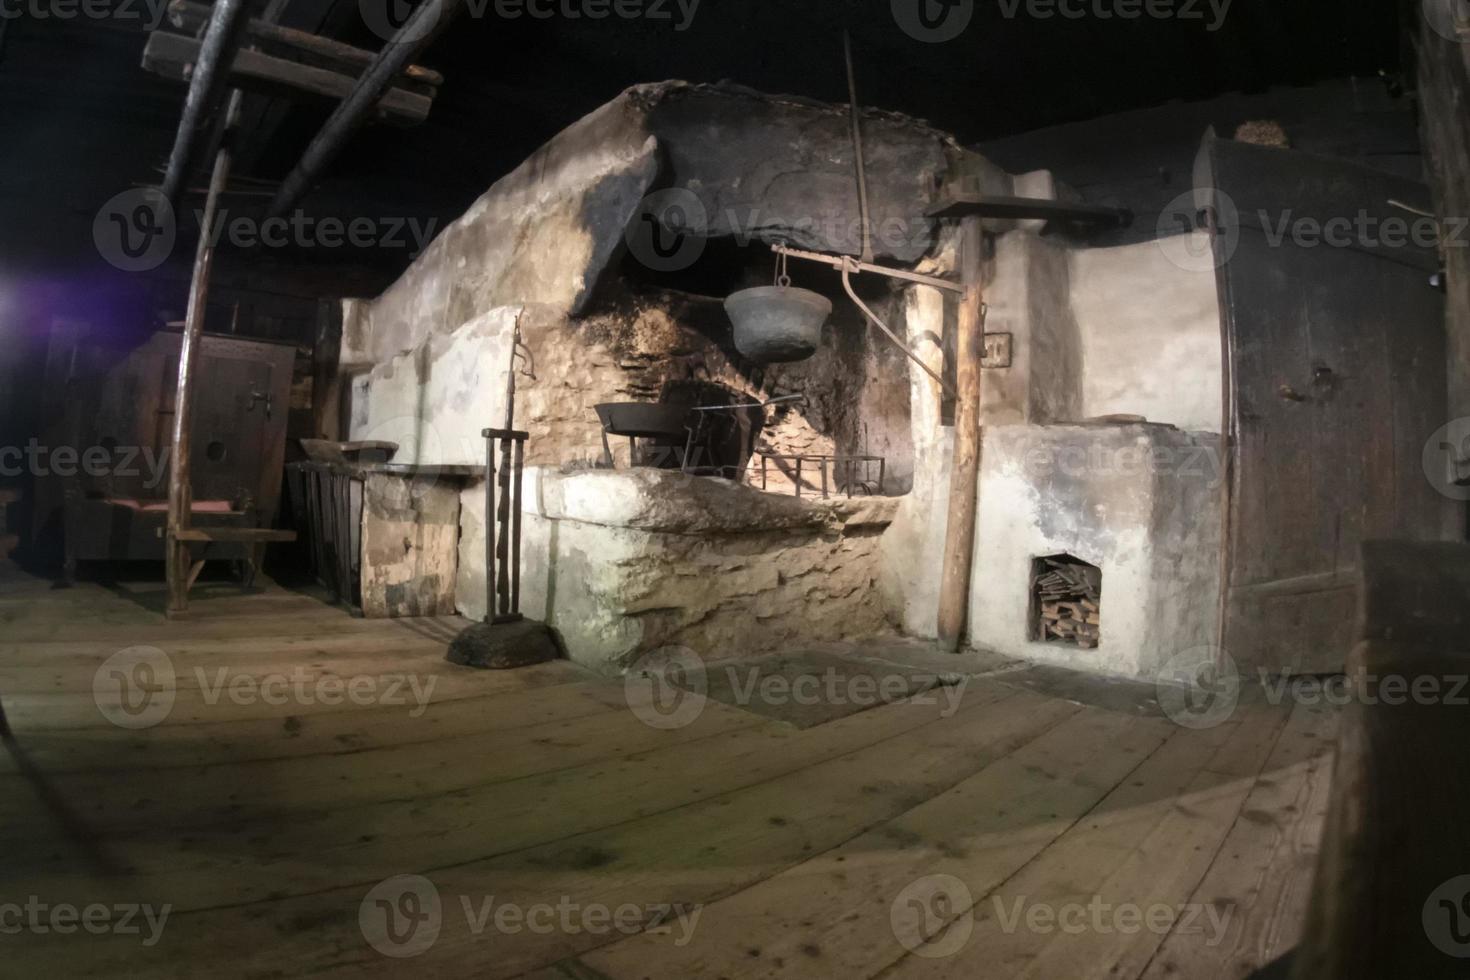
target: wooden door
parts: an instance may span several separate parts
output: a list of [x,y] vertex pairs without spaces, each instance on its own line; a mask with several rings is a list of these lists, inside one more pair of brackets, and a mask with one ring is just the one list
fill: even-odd
[[1429,194],[1424,186],[1333,159],[1213,139],[1205,144],[1201,185],[1216,188],[1214,239],[1226,336],[1232,476],[1228,486],[1223,643],[1243,670],[1276,673],[1330,673],[1342,671],[1353,639],[1360,544],[1372,538],[1432,540],[1455,536],[1458,508],[1429,481],[1422,465],[1423,446],[1448,419],[1443,296],[1429,279],[1439,266],[1435,249],[1399,241],[1390,217],[1411,225],[1416,216],[1390,201],[1429,211]]

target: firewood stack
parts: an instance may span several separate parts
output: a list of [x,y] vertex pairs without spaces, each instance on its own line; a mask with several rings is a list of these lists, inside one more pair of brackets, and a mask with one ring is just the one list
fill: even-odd
[[1041,639],[1045,641],[1058,640],[1075,644],[1084,649],[1095,649],[1100,641],[1100,598],[1101,570],[1096,567],[1043,558],[1044,570],[1037,576],[1036,587],[1040,608]]

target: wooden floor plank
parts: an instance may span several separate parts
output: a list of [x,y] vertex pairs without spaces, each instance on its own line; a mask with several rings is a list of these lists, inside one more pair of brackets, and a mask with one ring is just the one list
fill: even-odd
[[[516,730],[442,738],[431,742],[389,746],[336,756],[305,756],[183,770],[134,769],[124,775],[102,771],[54,776],[49,787],[109,834],[125,835],[140,827],[171,833],[215,825],[285,821],[308,811],[356,807],[379,802],[421,799],[571,767],[591,760],[641,752],[657,745],[750,727],[758,718],[715,703],[688,726],[671,733],[645,726],[629,711],[605,711]],[[25,787],[24,776],[13,774],[0,778],[0,785],[13,790],[0,795],[0,841],[7,840]]]
[[[1056,671],[971,680],[953,714],[944,698],[887,705],[804,730],[713,701],[689,727],[650,729],[629,709],[655,697],[651,687],[598,676],[564,662],[512,672],[467,672],[442,660],[463,619],[368,621],[271,583],[250,595],[217,583],[201,588],[185,621],[161,616],[161,582],[56,590],[0,561],[0,695],[18,735],[0,761],[0,892],[75,904],[147,901],[171,912],[157,947],[124,935],[6,935],[7,964],[29,975],[190,977],[209,970],[247,977],[448,975],[613,980],[661,977],[1006,977],[1183,980],[1242,977],[1287,949],[1298,936],[1327,794],[1335,711],[1249,700],[1220,728],[1188,732],[1157,716],[1145,688]],[[1212,904],[1233,909],[1218,945],[1201,932],[1065,934],[1003,927],[998,908],[1075,904],[1094,897],[1112,904]],[[158,646],[177,669],[174,711],[158,726],[133,732],[110,724],[96,705],[92,682],[105,659],[129,645]],[[358,916],[373,885],[399,874],[427,876],[442,900],[442,929],[432,948],[412,961],[384,957],[366,941]],[[242,683],[412,676],[435,684],[426,712],[409,705],[238,702],[209,693],[221,670]],[[637,906],[636,934],[571,928],[503,930],[471,918],[488,897],[517,909]],[[963,881],[965,902],[938,907],[935,881]],[[672,932],[653,927],[657,905],[685,904]],[[928,958],[965,920],[970,929],[956,949]],[[907,933],[916,899],[924,934]]]
[[1212,903],[1232,910],[1222,937],[1203,932],[1171,934],[1141,974],[1144,980],[1171,980],[1185,975],[1195,980],[1236,980],[1290,952],[1297,945],[1305,919],[1331,787],[1333,752],[1340,713],[1329,706],[1299,706],[1296,727],[1288,729],[1245,802],[1240,815],[1191,900],[1195,904]]
[[[625,714],[624,723],[644,728],[655,747],[516,782],[479,785],[435,796],[421,792],[393,802],[308,811],[188,829],[188,854],[176,854],[177,833],[167,825],[143,821],[124,834],[109,826],[109,850],[180,911],[261,900],[273,894],[320,891],[340,885],[344,880],[373,881],[404,868],[447,867],[504,854],[664,812],[764,782],[902,734],[934,720],[933,710],[918,705],[900,705],[855,715],[809,733],[725,709],[722,717],[739,719],[744,728],[698,726],[672,731],[649,730]],[[40,862],[16,870],[58,893],[84,886]],[[998,685],[989,691],[975,691],[976,705],[1015,696]]]
[[955,875],[979,888],[1001,880],[1062,833],[1171,735],[1167,722],[1087,709],[942,794],[836,849],[708,908],[703,928],[685,948],[671,948],[658,936],[638,936],[581,958],[591,968],[612,978],[641,977],[639,964],[654,957],[675,976],[786,977],[867,976],[904,954],[891,922],[892,905],[912,882],[930,875]]
[[[1013,710],[961,710],[956,716],[759,785],[607,830],[494,859],[443,869],[401,869],[403,873],[427,873],[447,902],[443,928],[433,948],[415,961],[415,969],[490,977],[506,977],[580,953],[603,939],[589,931],[477,936],[458,908],[458,898],[488,896],[524,907],[563,899],[585,907],[708,902],[776,873],[809,854],[820,853],[913,806],[982,769],[1078,710],[1073,704],[1017,704]],[[140,951],[114,937],[90,937],[74,943],[36,942],[32,959],[46,969],[61,969],[72,975],[107,975],[126,964],[131,976],[183,976],[176,963],[248,957],[259,972],[393,976],[399,966],[365,946],[357,918],[366,890],[359,886],[315,895],[180,916],[175,943],[167,950]]]
[[[1159,753],[1102,801],[1096,810],[1010,878],[977,897],[973,929],[963,947],[949,956],[909,955],[884,977],[969,977],[982,963],[987,976],[1038,978],[1064,976],[1080,980],[1137,976],[1165,935],[1134,924],[1129,909],[1174,908],[1187,901],[1210,864],[1288,720],[1289,709],[1259,704],[1240,711],[1230,724],[1203,731],[1183,729],[1171,741],[1171,752]],[[949,935],[940,933],[927,949],[944,949]],[[1043,926],[1030,926],[1032,909],[1041,909]],[[1192,924],[1209,929],[1208,909]]]
[[[138,732],[103,723],[75,728],[20,729],[16,743],[38,767],[51,774],[142,769],[176,769],[315,755],[343,754],[379,748],[418,744],[466,735],[507,731],[625,709],[622,684],[589,680],[578,670],[544,674],[545,684],[506,689],[493,687],[485,695],[438,702],[417,717],[400,705],[375,705],[355,711],[304,715],[288,713],[191,724],[164,724]],[[0,771],[17,771],[12,759],[0,753]]]

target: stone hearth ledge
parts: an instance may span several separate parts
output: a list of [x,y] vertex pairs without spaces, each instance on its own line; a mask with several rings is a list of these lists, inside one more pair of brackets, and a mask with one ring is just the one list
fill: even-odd
[[[803,499],[768,494],[733,482],[649,469],[564,471],[532,467],[523,476],[522,611],[557,629],[572,659],[594,669],[616,674],[648,654],[680,646],[710,661],[762,654],[818,637],[835,641],[886,632],[888,628],[877,586],[880,537],[892,520],[899,498]],[[483,617],[483,484],[463,491],[458,603],[465,616]]]

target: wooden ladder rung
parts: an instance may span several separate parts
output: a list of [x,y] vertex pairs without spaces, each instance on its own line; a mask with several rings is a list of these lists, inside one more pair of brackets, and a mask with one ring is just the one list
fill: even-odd
[[176,536],[176,540],[186,542],[247,543],[290,542],[297,540],[296,531],[259,528],[224,527],[208,528],[196,527],[179,531]]

